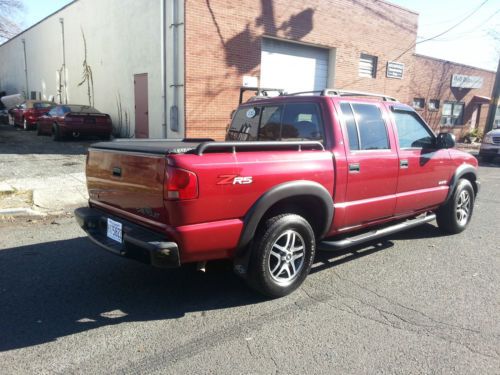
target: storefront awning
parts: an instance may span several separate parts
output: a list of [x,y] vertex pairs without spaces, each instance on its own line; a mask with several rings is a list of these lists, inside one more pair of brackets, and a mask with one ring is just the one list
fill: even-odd
[[471,101],[471,102],[481,104],[489,104],[491,100],[491,98],[490,97],[474,95]]

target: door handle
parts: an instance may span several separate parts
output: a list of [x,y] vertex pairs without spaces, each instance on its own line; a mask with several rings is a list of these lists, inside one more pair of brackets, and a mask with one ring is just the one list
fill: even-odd
[[400,160],[400,168],[403,169],[407,169],[409,165],[409,163],[407,159],[404,159]]
[[360,164],[358,163],[350,163],[349,166],[349,172],[354,173],[359,173],[360,171]]

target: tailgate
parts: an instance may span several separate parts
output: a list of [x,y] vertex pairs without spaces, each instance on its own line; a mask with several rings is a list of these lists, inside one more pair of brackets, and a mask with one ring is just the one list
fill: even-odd
[[165,154],[152,154],[132,153],[91,148],[89,152],[86,170],[89,195],[92,203],[104,204],[112,207],[114,212],[123,214],[128,213],[144,218],[146,222],[152,222],[162,224],[168,224],[168,217],[163,200],[163,185],[165,177],[166,159]]

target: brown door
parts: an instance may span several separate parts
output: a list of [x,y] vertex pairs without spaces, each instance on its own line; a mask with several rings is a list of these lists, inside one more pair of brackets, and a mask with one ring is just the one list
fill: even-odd
[[134,75],[134,84],[135,106],[135,138],[148,138],[149,136],[148,106],[148,77],[147,73]]

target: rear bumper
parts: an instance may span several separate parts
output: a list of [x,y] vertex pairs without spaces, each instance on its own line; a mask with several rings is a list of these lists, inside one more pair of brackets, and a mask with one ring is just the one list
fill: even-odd
[[[115,254],[136,260],[162,268],[180,267],[180,262],[179,249],[177,243],[170,241],[163,235],[144,228],[123,219],[93,208],[85,207],[75,209],[75,216],[77,221],[80,226],[88,235],[91,240],[101,247]],[[121,243],[107,237],[107,220],[108,218],[121,223],[123,231],[123,242]]]
[[77,133],[83,136],[106,136],[110,135],[112,131],[112,127],[104,125],[102,126],[96,126],[74,125],[69,126],[64,126],[60,127],[61,135],[68,136],[74,134],[72,133]]

